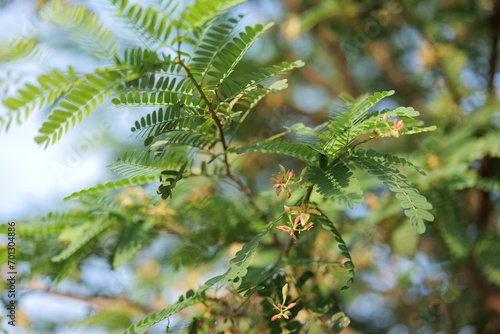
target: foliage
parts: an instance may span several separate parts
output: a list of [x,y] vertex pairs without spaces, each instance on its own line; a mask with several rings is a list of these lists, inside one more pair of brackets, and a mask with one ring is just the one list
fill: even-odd
[[[0,119],[2,131],[42,110],[49,112],[34,141],[46,148],[64,139],[65,134],[91,116],[98,117],[103,105],[111,105],[111,114],[134,109],[130,132],[138,140],[123,143],[124,150],[108,168],[121,177],[66,196],[75,203],[72,209],[19,223],[20,256],[31,268],[21,279],[28,282],[42,276],[49,279],[54,292],[60,282],[81,282],[87,264],[97,259],[105,260],[113,271],[131,270],[136,281],[115,296],[102,296],[114,301],[112,307],[101,307],[81,325],[95,325],[121,333],[145,333],[161,326],[161,331],[193,333],[231,332],[246,333],[339,333],[347,327],[369,333],[384,332],[350,307],[368,290],[391,291],[381,280],[370,282],[381,261],[370,253],[379,245],[392,244],[394,271],[401,271],[400,257],[427,256],[427,252],[458,267],[467,261],[474,264],[466,274],[493,287],[499,286],[498,241],[498,236],[491,224],[498,201],[497,167],[500,149],[493,92],[471,119],[460,109],[469,92],[455,75],[454,66],[463,67],[458,46],[432,40],[436,27],[418,25],[426,19],[408,17],[413,9],[421,16],[417,3],[403,1],[406,8],[402,20],[413,26],[431,46],[425,64],[433,76],[443,75],[444,89],[437,84],[425,91],[425,76],[411,81],[394,80],[405,72],[384,66],[384,55],[397,57],[386,48],[410,33],[402,31],[397,38],[384,31],[370,42],[364,59],[348,43],[365,37],[355,33],[348,15],[355,15],[355,22],[370,23],[367,15],[389,14],[389,25],[399,28],[390,18],[391,4],[325,1],[319,6],[286,2],[292,12],[280,31],[272,23],[245,25],[245,16],[237,14],[242,0],[148,1],[109,0],[102,13],[92,11],[90,6],[52,0],[41,9],[41,17],[69,34],[76,46],[98,60],[92,70],[85,72],[75,66],[51,69],[2,100],[7,111]],[[316,117],[299,110],[303,80],[316,91],[323,89],[331,94],[328,117]],[[43,48],[30,38],[18,38],[0,57],[2,63],[36,57]],[[259,50],[278,34],[292,49],[277,47],[275,59],[296,59],[295,51],[306,60],[259,64],[250,50]],[[324,58],[302,48],[293,51],[294,39],[300,34],[337,63],[334,71]],[[394,297],[420,284],[430,290],[426,283],[398,274]],[[278,121],[271,119],[269,110],[284,102],[291,112]],[[420,312],[410,305],[407,311],[391,310],[403,324]],[[127,27],[128,39],[107,25],[106,14]],[[175,302],[167,303],[164,296],[176,290],[187,291]],[[461,326],[435,325],[432,329],[457,332]],[[466,212],[472,198],[478,203],[473,212]],[[349,72],[350,61],[360,65],[357,71]],[[385,80],[377,81],[375,72],[361,71],[368,66]],[[272,128],[270,132],[256,134],[261,127]],[[444,110],[447,104],[453,109],[451,117]],[[336,80],[324,79],[333,72]],[[412,299],[424,298],[419,291]],[[438,126],[424,126],[424,121]]]

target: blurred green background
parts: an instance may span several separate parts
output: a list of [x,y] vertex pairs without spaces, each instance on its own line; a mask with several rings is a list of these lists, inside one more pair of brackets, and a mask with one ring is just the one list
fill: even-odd
[[[356,284],[343,294],[338,291],[343,279],[341,273],[318,278],[318,282],[333,289],[328,292],[351,320],[351,326],[342,333],[500,333],[500,222],[499,218],[500,160],[498,46],[500,31],[500,0],[386,1],[253,0],[237,7],[232,12],[247,14],[246,23],[275,21],[275,25],[254,47],[238,71],[243,72],[282,61],[304,60],[307,65],[289,75],[289,89],[266,98],[250,115],[244,139],[250,141],[266,138],[297,122],[312,126],[325,121],[343,91],[355,96],[365,93],[394,89],[396,94],[380,104],[379,109],[405,105],[420,111],[426,124],[439,126],[436,132],[373,142],[377,150],[404,156],[427,171],[427,176],[411,175],[417,186],[433,203],[435,220],[420,237],[400,215],[400,209],[385,190],[368,178],[364,186],[372,189],[363,203],[350,210],[334,207],[335,222],[350,247],[357,274]],[[29,263],[22,264],[26,274],[22,284],[21,308],[15,333],[106,333],[150,312],[159,310],[189,288],[195,288],[214,273],[223,271],[228,260],[243,241],[234,237],[211,256],[203,253],[209,249],[200,238],[186,241],[173,234],[157,236],[132,263],[112,271],[105,261],[106,253],[96,253],[54,291],[52,282],[42,275],[31,275]],[[142,145],[129,136],[128,129],[137,116],[136,111],[109,109],[94,114],[60,143],[44,151],[36,147],[33,138],[43,117],[42,113],[0,135],[1,221],[27,219],[69,206],[60,200],[64,196],[113,177],[105,168],[123,149]],[[32,37],[38,43],[30,61],[11,62],[0,49],[0,89],[5,96],[54,65],[62,68],[69,64],[84,72],[103,62],[85,55],[63,30],[57,28],[39,14],[46,1],[4,0],[0,3],[0,25],[4,42],[15,34]],[[238,160],[240,170],[256,192],[271,190],[268,180],[278,163],[297,168],[296,161],[285,161],[269,156],[248,155]],[[120,36],[120,27],[106,11],[106,1],[77,1],[96,11],[122,39],[123,45],[134,45],[139,42],[128,35]],[[150,200],[143,193],[124,194],[124,207],[136,200],[147,206]],[[199,188],[197,196],[211,195],[213,183],[187,184],[185,189]],[[165,254],[180,244],[185,253],[174,261]],[[320,237],[307,246],[323,251]],[[164,333],[166,324],[152,328],[151,333]],[[169,207],[153,214],[168,216]],[[173,288],[164,289],[167,280]],[[185,328],[179,325],[170,332]],[[234,233],[229,229],[218,233]]]

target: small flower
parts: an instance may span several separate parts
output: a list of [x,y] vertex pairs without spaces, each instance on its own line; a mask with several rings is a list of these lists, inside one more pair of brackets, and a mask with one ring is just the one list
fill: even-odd
[[397,131],[401,132],[402,131],[404,127],[404,123],[403,120],[394,120],[394,125]]
[[318,210],[308,207],[306,203],[302,203],[299,207],[295,206],[289,207],[285,205],[284,206],[285,213],[287,214],[289,221],[289,225],[282,225],[275,227],[278,229],[285,232],[292,237],[293,243],[297,242],[297,234],[301,234],[299,233],[310,230],[313,226],[313,222],[308,222],[312,214],[317,215],[322,215]]
[[274,177],[269,180],[274,183],[273,187],[276,191],[276,195],[279,196],[283,192],[285,193],[287,198],[291,198],[291,191],[290,187],[301,183],[304,177],[307,170],[307,167],[303,169],[299,177],[295,177],[295,172],[292,170],[288,171],[281,165],[279,165],[279,172]]
[[287,232],[291,230],[292,229],[288,226],[284,225],[279,225],[281,226],[276,226],[277,229],[283,231]]
[[311,229],[312,228],[314,224],[311,222],[307,223],[304,227],[304,231],[305,229],[306,231]]
[[[295,302],[291,303],[287,306],[283,306],[282,304],[274,304],[274,302],[270,299],[268,299],[270,302],[274,307],[276,309],[280,312],[279,313],[271,317],[271,321],[275,321],[275,320],[283,318],[288,319],[290,318],[291,313],[289,310],[297,305],[297,303]],[[283,297],[285,301],[286,299],[286,295],[284,295]]]
[[[403,120],[394,119],[393,121],[393,125],[391,126],[388,121],[388,115],[386,112],[383,116],[383,120],[385,124],[389,129],[390,131],[385,132],[382,136],[388,137],[393,136],[397,138],[401,133],[404,128],[404,124]],[[375,133],[376,134],[381,135],[380,131],[377,129]]]
[[301,217],[300,216],[296,216],[295,220],[294,221],[294,225],[298,225],[301,221]]

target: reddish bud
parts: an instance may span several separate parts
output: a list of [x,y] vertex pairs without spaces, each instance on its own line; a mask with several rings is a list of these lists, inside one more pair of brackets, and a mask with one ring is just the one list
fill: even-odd
[[313,226],[313,224],[314,223],[310,222],[304,226],[304,229],[308,230],[312,228]]
[[301,220],[300,216],[297,216],[294,221],[295,226],[296,225],[299,224]]
[[401,120],[394,120],[394,125],[398,131],[401,131],[404,127],[404,122]]
[[290,172],[289,170],[288,179],[291,179],[295,174],[293,170],[291,170]]

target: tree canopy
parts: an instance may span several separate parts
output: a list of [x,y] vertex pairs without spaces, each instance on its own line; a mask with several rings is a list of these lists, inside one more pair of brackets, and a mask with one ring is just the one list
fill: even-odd
[[[16,324],[28,333],[76,331],[135,333],[500,333],[500,239],[499,232],[500,146],[497,62],[500,19],[500,1],[397,1],[233,0],[67,1],[39,1],[35,12],[39,30],[1,41],[0,68],[5,74],[21,64],[36,64],[44,73],[23,77],[20,83],[8,82],[0,117],[0,129],[8,134],[9,128],[21,126],[36,112],[44,116],[37,133],[30,134],[42,149],[58,145],[88,121],[96,132],[106,119],[115,125],[127,111],[127,129],[114,129],[91,145],[112,148],[107,167],[114,175],[91,187],[66,195],[70,208],[52,207],[48,215],[15,220],[18,297]],[[88,309],[77,321],[41,319],[24,311],[23,300],[38,290],[50,297],[82,301]],[[56,63],[47,60],[67,51],[78,53],[81,60]],[[9,267],[9,246],[0,239],[3,269]],[[43,38],[42,29],[53,29],[59,41]],[[2,324],[4,331],[11,330],[7,316]],[[12,298],[3,294],[2,300],[7,307]]]

